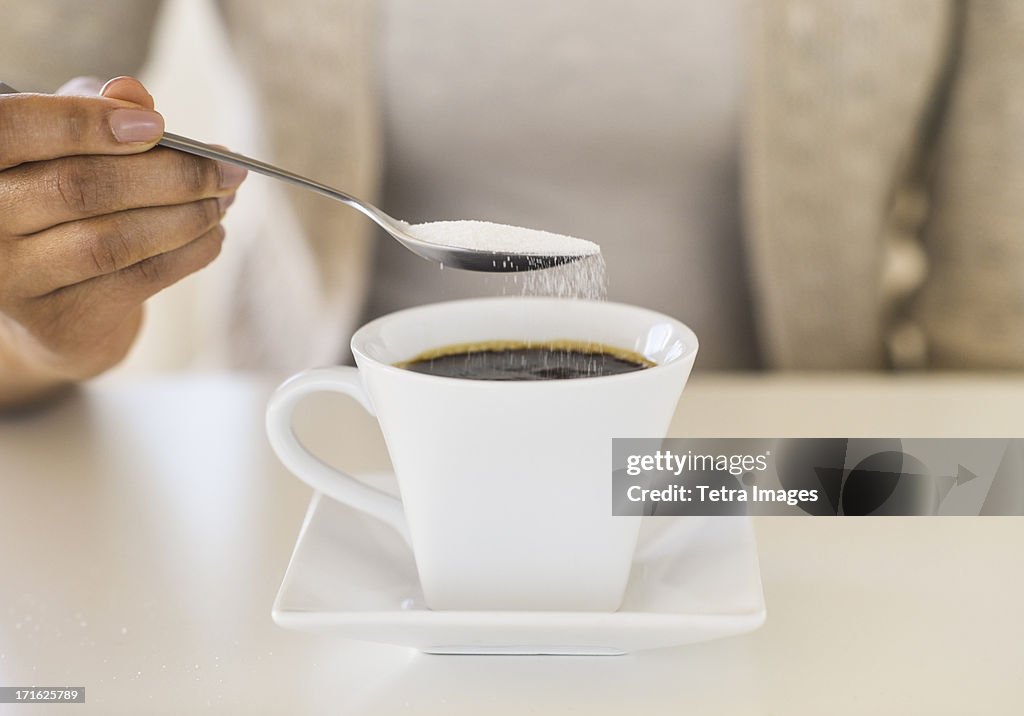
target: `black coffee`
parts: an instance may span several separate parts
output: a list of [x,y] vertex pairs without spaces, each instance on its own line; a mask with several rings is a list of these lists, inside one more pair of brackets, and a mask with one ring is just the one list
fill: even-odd
[[475,380],[516,381],[553,380],[596,377],[632,372],[653,366],[652,362],[632,351],[591,343],[571,341],[557,341],[542,343],[529,343],[506,341],[490,341],[477,343],[448,346],[428,351],[410,360],[395,365],[408,370],[431,375]]

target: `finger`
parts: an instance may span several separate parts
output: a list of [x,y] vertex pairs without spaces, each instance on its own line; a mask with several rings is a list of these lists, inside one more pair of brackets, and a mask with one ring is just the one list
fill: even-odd
[[163,289],[208,265],[219,255],[225,234],[222,226],[218,224],[201,236],[172,251],[149,258],[120,271],[75,284],[36,300],[57,302],[54,308],[56,315],[73,316],[78,323],[92,315],[100,316],[127,311]]
[[67,82],[58,89],[55,94],[73,96],[90,96],[94,97],[99,96],[103,85],[103,81],[97,77],[91,76],[80,76],[72,79]]
[[[70,286],[43,297],[19,302],[12,313],[24,316],[21,320],[29,325],[38,314],[41,304],[52,318],[46,327],[46,334],[51,337],[44,344],[58,354],[65,354],[75,349],[66,342],[82,336],[103,336],[119,329],[125,321],[138,316],[138,308],[145,300],[161,290],[209,264],[219,255],[224,237],[224,229],[218,225],[199,238],[173,251],[147,259],[119,272],[109,274]],[[92,345],[89,351],[104,350],[109,342],[104,340],[101,345]]]
[[133,103],[150,110],[154,109],[154,100],[142,83],[132,77],[126,76],[121,76],[109,80],[98,92],[101,96]]
[[182,204],[213,197],[226,196],[234,192],[246,175],[244,170],[177,151],[158,147],[144,154],[121,157],[98,156],[72,157],[20,166],[5,172],[9,186],[18,186],[18,191],[10,191],[8,202],[0,202],[0,226],[4,226],[8,234],[22,236],[39,232],[62,223],[136,208]]
[[130,302],[141,302],[167,287],[208,265],[219,255],[225,235],[223,226],[218,224],[202,235],[180,248],[146,259],[118,272],[86,281],[84,285],[94,282],[107,285],[113,295],[119,295]]
[[24,93],[0,95],[0,170],[31,162],[78,155],[111,154],[131,154],[148,150],[162,137],[164,127],[163,118],[157,113],[128,102],[98,97],[66,96]]
[[41,296],[70,285],[122,270],[151,257],[177,249],[209,231],[220,222],[231,197],[222,197],[166,207],[150,207],[109,214],[77,222],[69,222],[40,233],[16,240],[10,248],[9,259],[16,268],[7,279],[6,292],[22,296]]

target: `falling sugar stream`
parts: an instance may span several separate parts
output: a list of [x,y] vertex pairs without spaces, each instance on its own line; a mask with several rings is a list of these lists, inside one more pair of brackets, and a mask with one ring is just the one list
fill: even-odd
[[[476,221],[443,221],[406,226],[412,236],[440,244],[495,252],[495,266],[504,254],[567,255],[581,258],[551,268],[530,271],[501,273],[501,294],[570,299],[605,300],[607,296],[607,279],[606,264],[597,244],[569,236],[493,223]],[[575,351],[553,351],[544,356],[544,369],[556,372],[568,369],[572,372],[596,375],[601,371],[597,357]],[[524,354],[510,351],[506,353],[507,367],[513,369],[513,361],[525,362]],[[464,367],[468,370],[473,359],[471,354],[466,354]],[[503,339],[520,338],[503,335]]]

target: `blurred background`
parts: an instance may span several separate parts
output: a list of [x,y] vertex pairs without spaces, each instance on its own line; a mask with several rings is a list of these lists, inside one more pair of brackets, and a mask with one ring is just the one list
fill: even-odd
[[[702,340],[697,370],[821,370],[1019,369],[1024,363],[1024,245],[1020,238],[1020,197],[1024,188],[1024,83],[1024,6],[1009,0],[925,0],[649,2],[630,7],[586,0],[473,3],[463,0],[296,0],[286,6],[263,0],[168,0],[136,3],[43,1],[14,11],[0,53],[9,84],[49,92],[73,74],[141,74],[172,131],[219,143],[339,186],[410,222],[476,218],[584,237],[600,244],[608,264],[609,298],[662,310],[688,323]],[[457,297],[519,292],[510,279],[439,270],[383,238],[353,211],[252,176],[226,220],[229,238],[217,263],[152,299],[144,333],[121,371],[239,368],[293,369],[345,359],[347,337],[363,321],[398,308]],[[74,39],[40,54],[40,38],[62,33]]]

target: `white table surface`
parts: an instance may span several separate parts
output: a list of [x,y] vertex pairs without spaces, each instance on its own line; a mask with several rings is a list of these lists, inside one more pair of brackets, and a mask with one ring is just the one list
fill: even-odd
[[[74,685],[87,687],[85,706],[0,706],[0,713],[191,714],[622,714],[1024,714],[1024,518],[762,518],[756,523],[769,619],[758,632],[716,642],[618,657],[445,657],[281,629],[271,622],[270,609],[312,492],[282,469],[267,448],[262,427],[263,405],[275,381],[262,376],[211,376],[97,383],[49,409],[0,421],[0,685]],[[828,377],[741,378],[697,376],[684,393],[672,432],[681,436],[1021,436],[1024,379]],[[354,469],[386,465],[384,446],[373,421],[344,398],[316,397],[300,413],[300,427],[309,442],[338,464]]]

